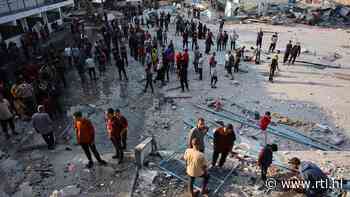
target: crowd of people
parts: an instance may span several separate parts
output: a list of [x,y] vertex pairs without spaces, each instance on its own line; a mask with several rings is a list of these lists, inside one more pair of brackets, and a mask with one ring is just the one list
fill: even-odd
[[[168,13],[160,12],[155,21],[147,18],[145,22],[143,17],[128,17],[129,21],[116,19],[111,21],[105,20],[96,39],[88,37],[83,23],[77,20],[72,21],[71,30],[74,42],[68,44],[63,53],[64,61],[54,46],[50,46],[48,52],[35,60],[43,62],[39,67],[29,66],[17,75],[16,82],[6,91],[4,80],[0,81],[0,116],[1,126],[6,138],[10,138],[8,127],[16,136],[15,119],[16,115],[24,119],[30,119],[35,130],[40,133],[50,149],[55,149],[54,121],[63,111],[59,102],[60,90],[68,85],[65,76],[65,65],[76,68],[83,86],[88,82],[86,75],[88,75],[91,83],[97,82],[99,78],[104,78],[109,67],[114,64],[118,72],[119,80],[129,81],[127,68],[130,64],[130,57],[139,62],[144,68],[146,81],[144,89],[146,93],[149,87],[154,93],[154,83],[164,87],[170,80],[179,80],[182,92],[190,90],[188,72],[190,61],[199,80],[203,80],[203,72],[205,65],[209,65],[211,88],[215,88],[219,79],[217,53],[225,52],[224,66],[228,77],[233,81],[234,73],[238,73],[241,61],[252,60],[245,56],[246,50],[245,46],[238,46],[239,36],[236,31],[229,31],[224,29],[224,22],[220,23],[219,31],[215,37],[213,31],[200,21],[196,20],[188,20],[180,15],[176,16],[174,21],[175,29],[175,36],[182,37],[182,50],[176,50],[172,39],[168,39],[170,34],[169,27],[172,21],[172,16]],[[190,178],[189,191],[193,197],[199,192],[193,189],[193,185],[196,178],[200,177],[204,178],[202,193],[208,193],[207,185],[210,177],[208,171],[209,166],[204,155],[205,149],[204,139],[208,131],[204,118],[199,118],[196,127],[190,131],[188,139],[188,148],[183,156],[187,167],[186,171]],[[92,121],[82,115],[82,111],[74,112],[74,126],[78,143],[83,150],[89,162],[86,167],[90,168],[94,165],[91,152],[102,166],[108,163],[102,159],[95,145],[95,129]],[[107,135],[114,147],[116,154],[112,157],[122,163],[127,142],[128,122],[118,109],[109,108],[106,113],[106,127]],[[229,124],[215,129],[213,137],[214,151],[212,157],[211,168],[222,168],[232,150],[236,138],[233,125]],[[266,180],[267,170],[272,162],[273,152],[278,150],[277,145],[269,144],[266,130],[271,121],[270,113],[268,111],[259,123],[265,136],[264,147],[257,162],[261,168],[262,180]],[[279,59],[279,51],[275,52],[279,34],[274,33],[271,38],[271,43],[267,53],[273,53],[271,60],[269,81],[273,82],[273,78],[278,67]],[[287,44],[282,63],[294,64],[301,51],[300,43],[298,42],[293,46],[291,41]],[[303,177],[305,173],[317,173],[318,177],[324,178],[318,167],[310,164],[306,167],[300,167],[302,162],[295,157],[291,162],[296,170],[300,169]],[[253,58],[256,64],[260,63],[260,57],[264,33],[261,28],[258,33]],[[20,49],[15,45],[5,46],[1,44],[2,51],[6,49],[10,55]],[[205,46],[203,51],[200,45],[202,40]],[[213,51],[214,39],[216,43],[216,50]],[[193,55],[191,60],[189,54],[192,49]],[[15,57],[8,56],[12,61]],[[27,58],[33,58],[29,54]]]

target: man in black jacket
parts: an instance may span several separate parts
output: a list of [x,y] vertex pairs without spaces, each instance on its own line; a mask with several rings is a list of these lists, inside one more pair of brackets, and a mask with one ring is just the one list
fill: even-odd
[[120,80],[124,79],[122,77],[122,73],[123,73],[126,80],[128,80],[128,79],[125,68],[125,64],[122,58],[117,51],[118,50],[114,50],[113,53],[114,58],[115,60],[116,66],[118,70],[119,74],[119,78]]
[[294,64],[296,59],[296,57],[300,56],[301,50],[300,43],[298,42],[297,44],[292,47],[291,52],[291,56],[289,60],[289,65],[292,61],[292,64]]
[[288,60],[289,56],[291,52],[292,46],[292,41],[288,41],[290,42],[286,45],[286,49],[284,55],[283,63],[285,64]]
[[279,151],[278,150],[278,148],[276,144],[267,144],[261,151],[258,158],[258,165],[261,169],[261,179],[265,182],[267,179],[266,175],[268,169],[272,163],[273,159],[273,152]]

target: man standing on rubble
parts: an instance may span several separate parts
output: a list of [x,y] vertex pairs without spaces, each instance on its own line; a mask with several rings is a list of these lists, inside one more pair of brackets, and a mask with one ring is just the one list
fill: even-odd
[[207,187],[209,180],[209,176],[207,168],[207,161],[206,161],[204,153],[200,151],[200,146],[201,146],[199,141],[197,138],[193,138],[190,142],[191,142],[191,147],[186,150],[184,155],[183,157],[186,162],[186,172],[189,177],[189,180],[188,189],[191,196],[192,197],[198,196],[198,191],[193,189],[193,185],[195,181],[196,178],[200,177],[204,179],[203,183],[202,184],[201,193],[204,194],[208,194],[209,192],[207,188]]
[[291,159],[290,159],[288,163],[290,164],[292,169],[296,172],[297,175],[301,176],[301,177],[304,181],[309,183],[309,187],[303,188],[306,196],[309,197],[324,197],[327,192],[327,186],[323,187],[321,186],[324,184],[318,184],[324,182],[329,181],[328,178],[322,170],[315,164],[311,162],[307,161],[300,161],[300,159],[296,157],[295,157]]
[[264,144],[266,147],[267,143],[267,132],[266,130],[271,122],[271,114],[268,110],[266,113],[265,111],[265,115],[260,119],[260,125],[259,123],[260,129],[261,129],[264,136]]
[[267,176],[267,171],[271,164],[272,164],[273,158],[273,152],[279,151],[278,150],[278,146],[275,144],[267,144],[260,152],[259,154],[257,163],[258,165],[261,169],[261,179],[265,182],[267,179],[266,174]]
[[292,61],[292,64],[294,64],[297,56],[298,57],[299,57],[301,52],[300,42],[297,42],[296,45],[293,46],[291,52],[291,56],[289,60],[289,65]]
[[117,133],[116,126],[116,119],[114,115],[114,110],[111,108],[110,107],[107,111],[106,118],[106,124],[108,136],[110,139],[114,147],[116,152],[114,156],[112,156],[113,159],[117,159],[118,158],[122,155],[121,140],[120,133]]
[[219,165],[220,169],[224,164],[228,155],[232,150],[234,143],[236,139],[233,126],[232,124],[228,124],[227,126],[215,129],[214,134],[214,147],[212,163],[212,167],[215,167],[219,156],[221,153],[221,155],[218,167]]
[[292,47],[292,43],[291,39],[287,45],[286,44],[286,49],[284,55],[283,63],[285,64],[288,60],[289,57],[291,53]]
[[94,142],[95,138],[95,131],[94,127],[91,122],[91,121],[86,118],[83,117],[81,112],[79,111],[74,113],[73,118],[74,116],[74,127],[76,131],[77,142],[82,148],[83,149],[85,154],[89,161],[87,165],[85,166],[88,168],[92,168],[94,163],[92,159],[90,149],[101,166],[107,164],[107,162],[103,160],[97,150]]
[[126,118],[122,115],[119,109],[116,109],[115,112],[115,118],[116,116],[118,123],[117,121],[118,125],[117,123],[118,128],[116,129],[119,129],[121,134],[122,140],[122,149],[125,150],[127,146],[127,136],[128,126],[128,122]]
[[205,122],[204,118],[198,118],[197,122],[197,126],[190,131],[188,137],[188,144],[189,148],[193,148],[191,143],[194,138],[196,138],[198,142],[198,149],[199,151],[204,153],[205,147],[204,141],[204,137],[205,137],[209,129],[205,124]]
[[260,27],[260,30],[257,35],[257,37],[256,46],[260,48],[262,47],[263,33],[262,29]]

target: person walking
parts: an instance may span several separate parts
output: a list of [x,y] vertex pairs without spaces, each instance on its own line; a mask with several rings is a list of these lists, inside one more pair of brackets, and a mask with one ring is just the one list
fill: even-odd
[[125,64],[122,58],[119,54],[115,54],[114,57],[115,59],[115,63],[118,70],[119,75],[119,79],[122,80],[123,80],[122,74],[123,74],[125,79],[128,81],[128,79],[125,68]]
[[209,129],[206,125],[205,122],[204,118],[198,118],[196,127],[191,129],[188,135],[188,144],[189,148],[192,148],[192,144],[191,143],[194,138],[196,138],[197,139],[199,144],[198,146],[198,150],[204,153],[205,149],[204,138],[206,135]]
[[196,31],[195,30],[192,34],[192,50],[199,48],[198,45],[198,35]]
[[271,113],[268,111],[266,111],[264,116],[260,119],[259,126],[261,130],[263,135],[264,135],[264,145],[267,145],[268,143],[267,129],[269,125],[271,122]]
[[285,64],[288,60],[291,53],[291,52],[293,45],[292,47],[292,42],[291,39],[287,45],[286,44],[286,49],[284,54],[283,63]]
[[41,134],[45,142],[47,143],[48,147],[49,150],[53,150],[55,146],[55,139],[53,131],[54,131],[53,122],[50,117],[48,113],[46,113],[43,105],[39,105],[38,108],[37,112],[33,114],[32,119],[32,123],[33,127],[37,133]]
[[82,112],[78,111],[73,114],[74,120],[74,127],[76,132],[77,142],[82,148],[85,154],[89,161],[87,165],[85,166],[88,168],[92,168],[94,164],[92,159],[91,152],[92,152],[99,163],[101,165],[105,165],[108,163],[102,159],[96,148],[95,143],[95,129],[93,125],[90,120],[87,119],[82,116]]
[[290,56],[291,54],[289,61],[289,65],[290,63],[294,64],[297,56],[298,57],[299,57],[301,52],[301,49],[299,41],[298,43],[297,41],[296,45],[293,46],[291,52],[291,53]]
[[200,53],[199,48],[197,45],[194,52],[194,56],[193,63],[195,72],[198,73],[198,67],[199,57]]
[[262,47],[262,42],[264,33],[263,32],[261,28],[260,29],[260,30],[257,35],[257,37],[256,46],[260,48]]
[[107,58],[105,53],[101,50],[100,51],[96,53],[96,58],[99,66],[98,66],[100,74],[100,77],[105,75],[107,62]]
[[267,179],[267,173],[268,169],[271,165],[273,160],[273,152],[279,151],[278,150],[278,146],[275,144],[266,144],[259,154],[257,163],[261,170],[261,179],[265,182]]
[[188,47],[188,38],[189,36],[187,31],[184,31],[182,35],[183,39],[183,49],[187,49]]
[[274,50],[275,50],[278,39],[278,33],[276,32],[272,35],[271,39],[271,43],[268,51],[270,54],[270,52],[274,52]]
[[195,197],[198,196],[198,191],[194,190],[193,186],[195,181],[195,179],[200,177],[204,179],[201,190],[202,195],[208,194],[209,192],[207,188],[207,187],[209,180],[209,176],[207,168],[207,161],[206,161],[204,153],[200,150],[201,147],[200,142],[197,138],[193,138],[190,142],[191,142],[191,146],[185,152],[185,153],[183,157],[186,163],[186,172],[189,177],[189,181],[188,188],[191,197]]
[[276,69],[278,69],[278,56],[276,53],[272,59],[272,61],[270,65],[269,81],[272,83],[273,83],[273,78],[275,74]]
[[233,32],[230,36],[230,41],[231,45],[230,43],[231,49],[231,51],[236,49],[236,43],[239,37],[239,36],[234,29]]
[[12,134],[17,135],[19,134],[15,131],[15,127],[14,116],[12,112],[11,106],[8,100],[4,98],[3,94],[1,92],[0,94],[0,121],[2,129],[2,130],[4,133],[7,140],[8,138],[9,140],[10,136],[8,132],[8,126],[9,126],[12,132]]
[[224,164],[228,155],[232,150],[234,143],[236,139],[233,126],[232,124],[228,124],[227,126],[215,129],[214,134],[214,141],[213,139],[214,147],[212,163],[212,166],[215,167],[218,159],[220,154],[221,155],[219,163],[218,167],[219,165],[220,169]]
[[204,54],[200,53],[198,63],[198,68],[199,80],[202,80],[203,78],[203,68],[204,60],[203,55]]
[[258,64],[256,65],[260,64],[261,60],[261,48],[257,48],[259,47],[256,48],[254,54],[255,52],[255,64]]
[[180,66],[180,80],[182,92],[184,92],[185,86],[188,92],[189,91],[188,78],[188,73],[189,57],[188,51],[186,48],[185,51],[182,56]]
[[89,75],[91,81],[94,80],[96,81],[97,80],[96,73],[96,65],[94,59],[90,56],[89,55],[85,61],[85,65],[87,66]]
[[163,33],[163,37],[162,35],[163,39],[163,43],[164,45],[168,43],[168,41],[167,30],[164,30]]
[[147,62],[146,60],[145,73],[146,71],[146,83],[144,91],[145,94],[147,91],[148,86],[150,86],[152,93],[152,94],[154,93],[153,84],[153,70],[151,60],[149,61],[151,62]]
[[216,84],[218,80],[217,72],[216,63],[217,65],[216,61],[212,64],[211,71],[211,88],[217,88],[216,85]]
[[216,51],[221,51],[222,49],[223,40],[223,36],[222,32],[219,32],[217,35],[217,41],[216,39],[217,43],[217,47]]
[[205,42],[205,53],[208,54],[210,53],[211,47],[214,43],[213,42],[211,34],[208,34],[208,35]]
[[127,49],[125,44],[122,44],[120,48],[120,52],[122,59],[123,60],[125,65],[128,66],[127,50]]
[[223,37],[222,40],[222,46],[223,50],[226,50],[227,45],[229,38],[227,31],[224,31]]

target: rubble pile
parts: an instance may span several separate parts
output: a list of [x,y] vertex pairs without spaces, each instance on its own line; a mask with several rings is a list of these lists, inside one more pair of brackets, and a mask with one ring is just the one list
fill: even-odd
[[52,164],[49,161],[48,157],[45,156],[41,154],[37,151],[33,151],[35,152],[32,152],[30,156],[29,155],[31,161],[29,165],[25,168],[24,172],[26,176],[26,180],[32,185],[37,185],[43,181],[43,179],[55,176],[55,175]]
[[[136,184],[136,188],[133,194],[133,196],[137,197],[152,196],[160,196],[164,197],[171,196],[183,196],[184,193],[186,189],[186,187],[185,183],[174,177],[163,172],[156,171],[150,170],[142,170],[144,171],[139,174],[139,178]],[[146,176],[148,175],[153,175],[151,176]]]
[[265,16],[258,16],[256,11],[256,7],[252,10],[246,11],[249,13],[247,17],[244,17],[243,22],[257,22],[270,23],[274,25],[286,25],[295,23],[311,25],[324,26],[328,27],[335,26],[341,27],[350,25],[350,7],[342,5],[336,5],[336,4],[324,6],[317,7],[313,7],[305,5],[301,5],[297,4],[296,5],[280,4],[275,4],[271,3],[269,8]]
[[25,175],[23,171],[24,169],[23,165],[16,160],[12,158],[7,156],[5,153],[1,152],[2,156],[1,155],[0,166],[0,175],[2,179],[0,186],[0,191],[2,191],[7,194],[14,194],[18,189],[20,185],[23,181],[25,177]]

